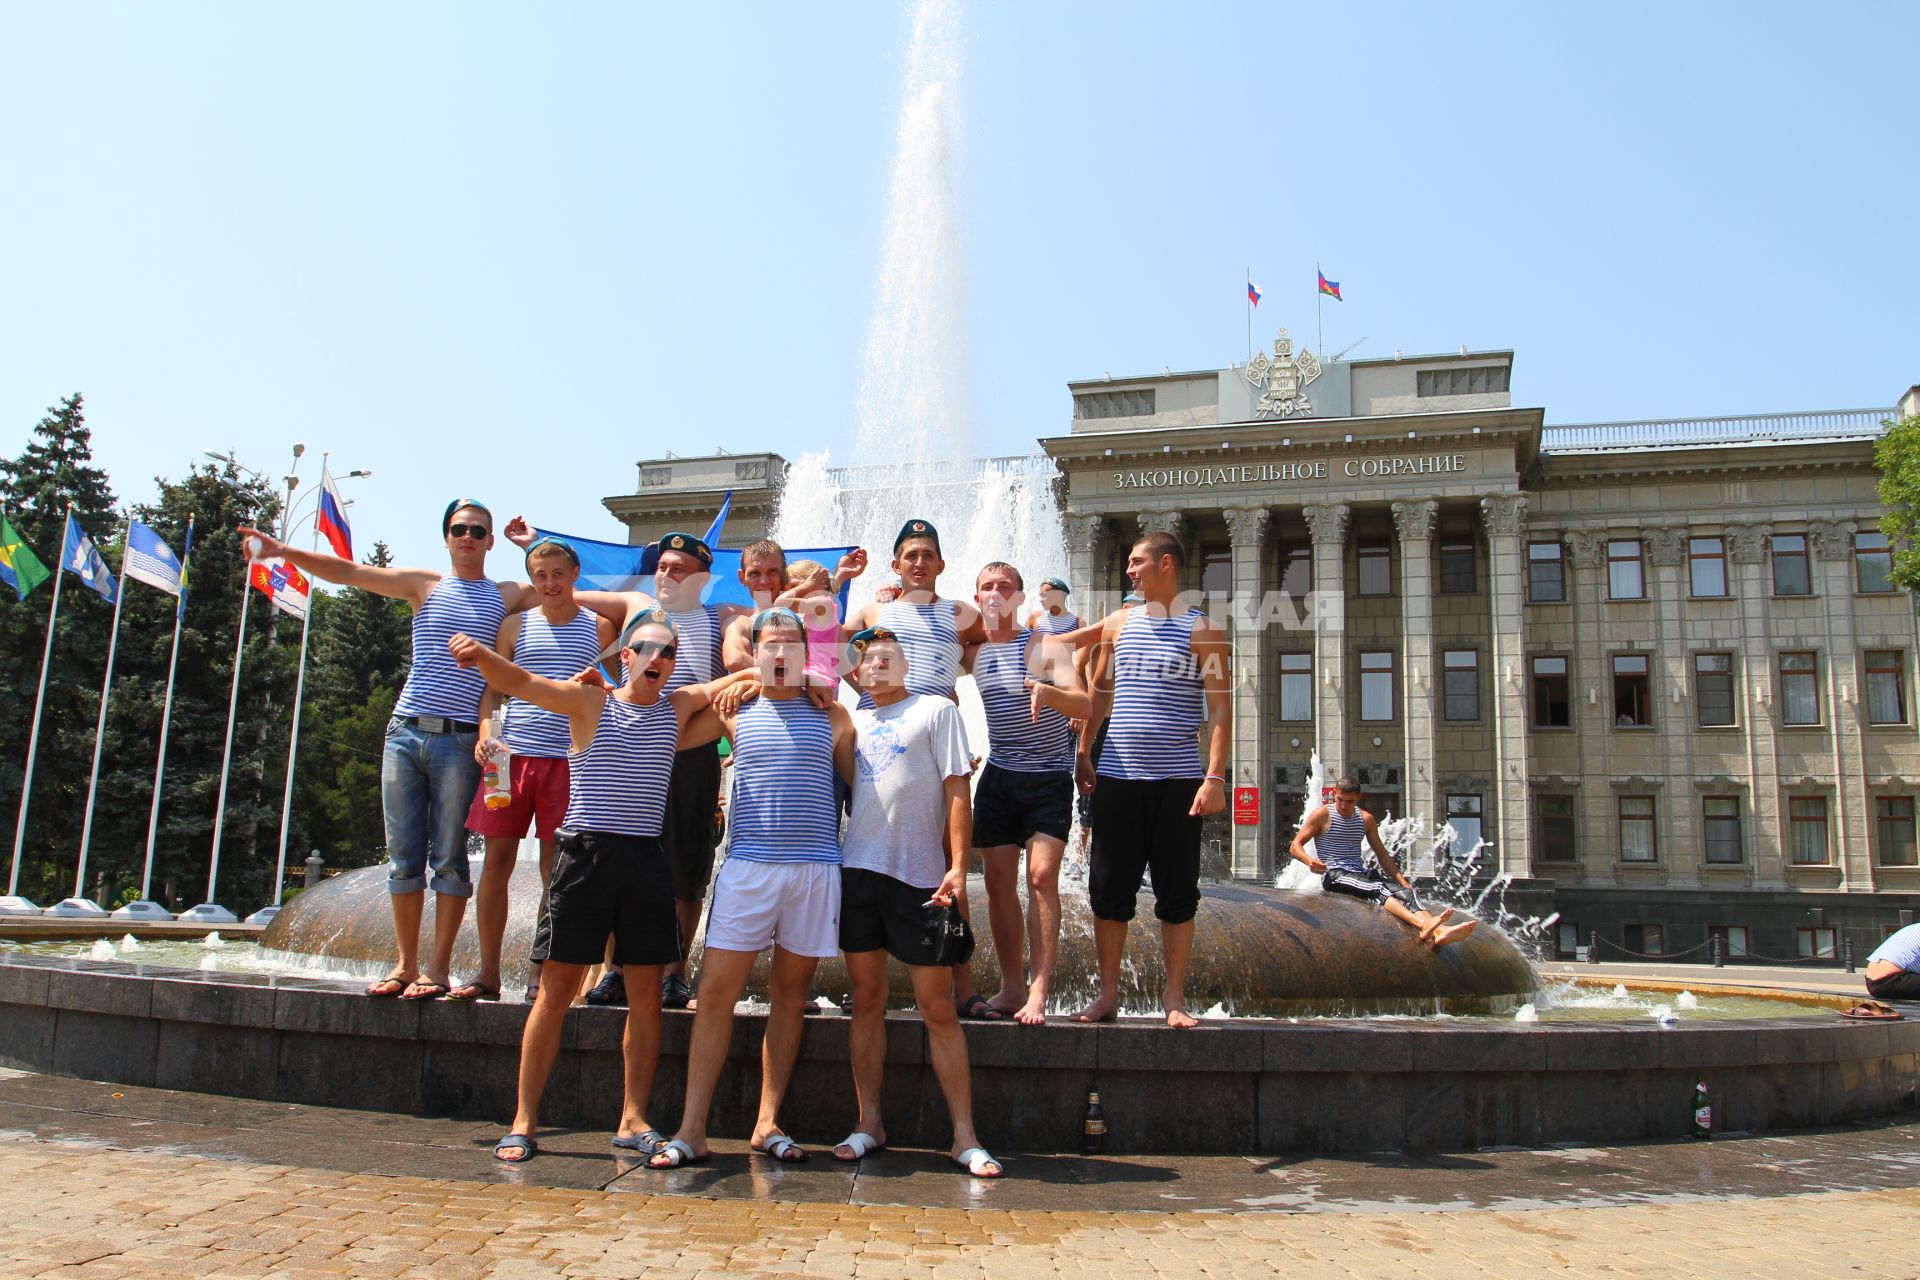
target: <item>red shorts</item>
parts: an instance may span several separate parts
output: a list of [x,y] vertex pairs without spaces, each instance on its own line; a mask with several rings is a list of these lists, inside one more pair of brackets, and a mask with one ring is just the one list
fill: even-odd
[[569,767],[567,759],[517,756],[510,757],[510,805],[492,810],[484,804],[485,782],[477,788],[466,821],[467,830],[485,837],[523,839],[532,825],[539,840],[551,840],[560,826],[569,801]]

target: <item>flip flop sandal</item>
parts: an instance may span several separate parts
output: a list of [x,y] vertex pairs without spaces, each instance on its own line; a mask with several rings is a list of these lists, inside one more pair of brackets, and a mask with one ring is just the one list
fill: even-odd
[[366,986],[364,993],[367,997],[380,998],[393,998],[401,995],[414,980],[391,975]]
[[667,1138],[656,1130],[649,1128],[636,1135],[622,1136],[617,1134],[612,1137],[611,1144],[615,1148],[632,1151],[648,1156],[654,1155],[667,1144]]
[[990,1005],[980,994],[975,993],[964,1002],[957,1012],[958,1016],[965,1020],[974,1020],[990,1022],[1006,1021],[1010,1015]]
[[[704,1165],[711,1159],[711,1152],[704,1155],[696,1154],[690,1144],[678,1139],[672,1139],[649,1160],[646,1167],[657,1170],[665,1171],[685,1166]],[[664,1158],[667,1163],[656,1163]]]
[[473,1002],[481,1000],[499,1001],[501,993],[499,988],[476,982],[470,982],[447,992],[444,998],[454,1002]]
[[[499,1140],[493,1150],[493,1158],[503,1164],[520,1164],[532,1159],[538,1152],[538,1145],[531,1137],[510,1133]],[[525,1152],[520,1155],[506,1155],[505,1152]]]
[[1905,1016],[1885,1003],[1875,1000],[1865,1000],[1857,1003],[1840,1013],[1841,1018],[1863,1021],[1881,1021],[1902,1020]]
[[[862,1131],[855,1131],[835,1147],[835,1159],[845,1163],[856,1162],[872,1154],[876,1154],[886,1149],[885,1143]],[[849,1148],[855,1153],[851,1158],[838,1156],[838,1149],[842,1147]]]
[[444,999],[450,992],[445,985],[435,982],[424,982],[416,981],[399,995],[399,999],[405,1001],[428,1001]]
[[[966,1170],[971,1176],[982,1178],[997,1178],[1003,1176],[1004,1170],[998,1161],[992,1157],[986,1149],[979,1147],[971,1147],[952,1158],[952,1162]],[[986,1172],[990,1167],[993,1172]]]
[[795,1141],[785,1134],[778,1134],[769,1139],[764,1147],[750,1145],[752,1150],[781,1163],[791,1164],[806,1163],[810,1158],[810,1154]]

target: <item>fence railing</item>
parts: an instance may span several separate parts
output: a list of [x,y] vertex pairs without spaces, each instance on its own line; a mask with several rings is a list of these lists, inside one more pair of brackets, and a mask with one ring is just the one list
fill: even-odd
[[1883,422],[1893,414],[1890,409],[1866,408],[1708,418],[1691,418],[1555,425],[1543,428],[1541,449],[1547,453],[1721,443],[1748,443],[1817,438],[1877,437],[1883,430]]

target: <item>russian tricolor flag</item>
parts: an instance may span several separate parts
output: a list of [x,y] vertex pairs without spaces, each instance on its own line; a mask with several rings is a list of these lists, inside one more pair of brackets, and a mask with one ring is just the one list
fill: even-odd
[[318,531],[326,538],[335,554],[340,558],[351,561],[353,557],[350,526],[344,512],[345,504],[340,498],[330,475],[323,472],[317,524]]
[[1249,278],[1247,282],[1247,296],[1249,301],[1253,306],[1257,306],[1262,296],[1261,292],[1254,283]]

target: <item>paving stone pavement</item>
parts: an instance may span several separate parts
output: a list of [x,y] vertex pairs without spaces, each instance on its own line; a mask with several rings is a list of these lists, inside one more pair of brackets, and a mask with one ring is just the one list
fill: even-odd
[[713,1166],[658,1176],[611,1156],[604,1133],[544,1133],[540,1158],[521,1169],[495,1168],[486,1154],[495,1129],[471,1123],[308,1108],[8,1073],[0,1081],[0,1277],[422,1277],[671,1276],[908,1278],[1062,1276],[1574,1276],[1920,1276],[1920,1124],[1896,1122],[1692,1143],[1477,1152],[1446,1156],[1086,1159],[1051,1155],[1009,1155],[1009,1179],[984,1184],[946,1170],[941,1153],[891,1151],[852,1170],[824,1158],[789,1169],[720,1142]]

